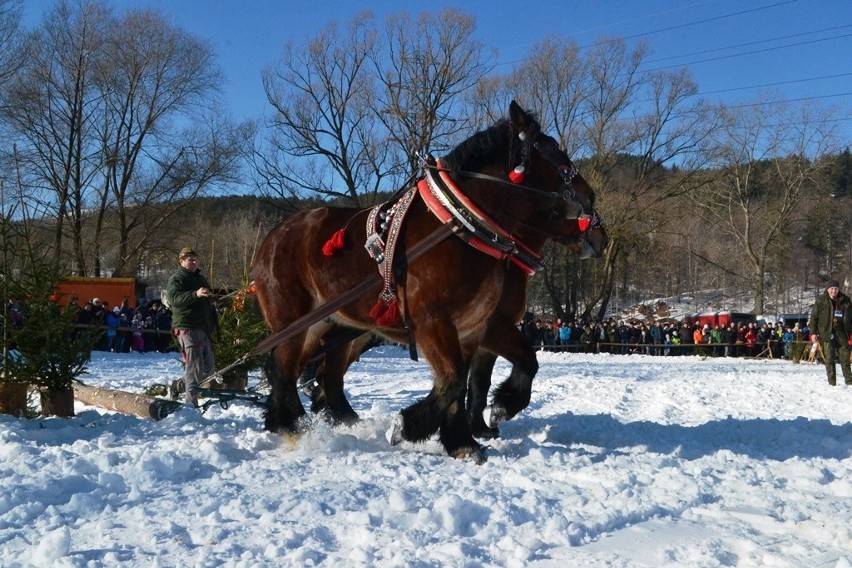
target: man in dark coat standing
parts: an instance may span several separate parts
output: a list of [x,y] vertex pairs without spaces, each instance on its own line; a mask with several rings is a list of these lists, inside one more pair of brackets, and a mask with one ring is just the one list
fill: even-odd
[[198,256],[192,248],[184,247],[179,254],[180,268],[172,275],[167,288],[167,297],[172,313],[172,332],[180,345],[183,353],[185,366],[185,400],[187,404],[198,406],[199,383],[215,372],[215,365],[211,335],[216,326],[216,313],[211,301],[210,286],[198,267]]
[[852,335],[852,303],[849,297],[841,293],[838,280],[830,280],[826,286],[826,290],[817,300],[812,311],[809,324],[813,338],[821,343],[823,349],[829,385],[836,386],[836,369],[834,361],[835,355],[839,356],[839,361],[846,385],[852,385],[852,370],[850,370],[850,339]]

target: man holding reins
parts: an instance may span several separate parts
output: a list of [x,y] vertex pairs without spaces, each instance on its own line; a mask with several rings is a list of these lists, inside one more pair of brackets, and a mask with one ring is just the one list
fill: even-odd
[[216,326],[217,316],[211,300],[210,286],[198,267],[198,256],[192,248],[184,247],[179,254],[179,262],[180,266],[170,279],[167,290],[167,296],[172,313],[172,331],[178,342],[183,353],[185,366],[185,403],[198,407],[199,384],[208,376],[213,374],[215,370],[214,356],[211,335]]

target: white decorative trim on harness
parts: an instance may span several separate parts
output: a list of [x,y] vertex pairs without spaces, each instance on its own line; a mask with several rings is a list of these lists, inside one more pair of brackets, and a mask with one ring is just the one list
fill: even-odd
[[[395,281],[393,273],[393,266],[396,247],[401,226],[407,212],[414,198],[417,194],[416,187],[412,187],[402,195],[400,199],[386,210],[382,212],[383,203],[371,209],[367,217],[366,228],[367,238],[364,246],[368,253],[378,264],[378,269],[384,283],[383,289],[379,296],[379,301],[371,313],[378,325],[392,326],[398,322],[398,313],[393,312],[398,308],[398,301],[395,291]],[[377,219],[382,219],[381,223],[377,225]]]
[[426,167],[425,180],[418,183],[420,194],[430,211],[445,224],[455,219],[464,227],[464,231],[456,231],[456,235],[478,250],[490,256],[503,260],[508,259],[516,266],[528,275],[532,275],[543,268],[539,255],[527,247],[514,236],[504,229],[473,203],[456,185],[442,166],[438,160],[433,167]]

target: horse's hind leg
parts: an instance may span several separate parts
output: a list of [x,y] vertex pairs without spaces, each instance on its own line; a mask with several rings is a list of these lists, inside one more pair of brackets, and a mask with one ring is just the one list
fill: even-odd
[[[298,351],[287,344],[277,346],[273,351],[266,368],[266,373],[271,386],[271,393],[267,401],[265,416],[265,429],[272,432],[279,432],[283,431],[296,432],[299,418],[306,414],[297,391],[295,370]],[[296,343],[295,337],[292,341]]]
[[370,335],[362,330],[335,325],[322,335],[321,346],[313,353],[299,384],[311,398],[311,411],[315,413],[326,413],[332,421],[351,424],[360,419],[347,400],[343,390],[344,376],[349,367],[358,357],[364,347],[368,348],[373,345],[369,340]]
[[472,434],[478,438],[499,438],[499,429],[485,423],[483,413],[487,405],[487,398],[491,383],[491,379],[497,355],[484,349],[478,349],[472,358],[469,375],[466,410]]
[[327,411],[332,421],[352,425],[360,419],[349,403],[343,390],[344,376],[349,365],[352,343],[350,342],[327,352],[320,370],[317,376],[317,386],[312,393],[312,412]]

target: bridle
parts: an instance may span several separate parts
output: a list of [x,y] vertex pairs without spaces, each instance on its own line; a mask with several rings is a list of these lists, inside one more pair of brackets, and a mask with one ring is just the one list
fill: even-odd
[[560,195],[566,200],[570,199],[575,201],[581,207],[581,211],[586,210],[576,197],[576,191],[574,187],[574,178],[578,175],[578,171],[569,157],[567,165],[553,156],[551,151],[543,147],[541,143],[541,132],[537,131],[533,140],[529,145],[525,142],[528,137],[527,133],[523,132],[518,132],[518,137],[524,144],[521,149],[522,155],[522,165],[527,168],[529,161],[529,147],[534,148],[559,174],[564,188]]
[[[579,234],[575,235],[568,235],[522,223],[520,225],[524,229],[544,236],[549,239],[564,245],[569,245],[578,244],[583,247],[590,242],[590,235],[593,230],[604,227],[603,219],[594,208],[590,216],[576,219],[578,224]],[[563,218],[558,220],[564,222],[571,222]],[[557,216],[553,213],[552,217]]]
[[[577,219],[578,227],[581,234],[577,237],[570,237],[553,232],[526,226],[562,244],[570,244],[577,241],[584,246],[588,242],[590,232],[595,229],[603,227],[603,220],[594,208],[588,214],[583,204],[577,199],[574,181],[579,172],[573,162],[566,155],[567,163],[563,161],[561,156],[555,156],[552,150],[543,146],[541,131],[536,131],[533,140],[528,143],[529,135],[525,132],[519,132],[517,136],[522,143],[521,150],[521,165],[527,169],[529,162],[529,147],[535,149],[543,159],[549,163],[558,173],[562,181],[562,191],[550,195],[558,195],[567,201],[572,201],[579,206],[581,212]],[[557,215],[553,211],[552,216]]]

